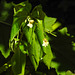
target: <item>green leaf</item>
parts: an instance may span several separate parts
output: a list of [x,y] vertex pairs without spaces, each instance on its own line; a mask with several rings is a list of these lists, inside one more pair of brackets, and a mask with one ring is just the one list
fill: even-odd
[[10,31],[10,27],[5,25],[5,24],[0,23],[0,50],[3,56],[6,58],[10,55],[9,43]]
[[32,28],[30,28],[26,26],[23,30],[23,32],[29,44],[30,43],[31,45],[32,37]]
[[68,33],[67,27],[65,27],[59,30],[59,32],[63,35],[67,34],[67,31]]
[[45,31],[47,32],[51,32],[53,30],[52,27],[55,22],[56,22],[56,18],[49,17],[45,16],[44,21]]
[[33,31],[32,38],[33,39],[32,42],[29,47],[29,54],[31,61],[34,66],[35,70],[37,70],[39,63],[40,60],[42,56],[41,48],[39,43],[37,37]]
[[17,19],[19,18],[14,18],[14,19],[11,31],[10,37],[10,41],[12,41],[14,38],[19,32],[22,21],[23,20]]
[[14,75],[24,75],[25,74],[25,70],[26,60],[26,55],[21,52],[20,49],[16,48],[15,53],[12,58],[11,60],[12,66],[12,68]]
[[44,33],[43,20],[41,20],[37,19],[38,23],[36,26],[36,34],[40,43],[40,47],[41,46],[44,53],[46,52],[46,49],[42,46],[43,42],[44,37],[45,39]]
[[46,48],[42,46],[43,42],[44,37],[45,39],[44,32],[43,24],[42,20],[37,20],[38,22],[36,32],[36,34],[40,43],[41,47],[42,48],[44,53],[45,53],[45,55],[43,54],[44,55],[43,60],[43,61],[46,65],[48,68],[49,70],[50,68],[50,64],[53,56],[51,50],[50,45],[47,47]]
[[43,58],[43,61],[48,68],[49,70],[51,66],[51,63],[53,56],[50,45],[49,44],[46,48],[46,54]]
[[38,22],[36,29],[36,34],[41,45],[43,44],[44,34],[43,21],[41,20],[37,20]]
[[[21,27],[22,22],[24,22],[29,13],[31,9],[31,4],[27,2],[29,1],[25,1],[25,2],[15,5],[14,10],[14,19],[12,27],[11,32],[10,40],[12,41],[14,37],[18,34]],[[23,5],[22,6],[22,4],[23,4]]]
[[36,5],[38,6],[34,7],[33,11],[32,9],[31,17],[33,18],[37,18],[43,20],[45,16],[45,14],[42,10],[42,6],[40,5]]
[[22,53],[27,54],[28,54],[28,49],[26,52],[24,46],[25,45],[19,45],[19,47]]
[[28,1],[24,1],[26,2],[23,2],[19,4],[15,5],[14,10],[14,16],[19,17],[23,17],[21,18],[26,17],[27,17],[27,16],[30,12],[32,7],[30,3]]
[[35,33],[33,33],[33,40],[34,38],[33,43],[34,55],[35,58],[38,65],[39,65],[39,62],[42,56],[42,52],[41,47],[39,43],[38,39]]
[[53,24],[52,29],[51,33],[52,32],[57,29],[57,28],[61,26],[61,23],[57,22],[54,24]]

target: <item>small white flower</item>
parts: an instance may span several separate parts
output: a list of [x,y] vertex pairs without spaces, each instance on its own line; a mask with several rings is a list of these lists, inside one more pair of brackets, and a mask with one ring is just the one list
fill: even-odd
[[31,28],[33,27],[33,24],[34,20],[29,20],[29,23],[26,25]]
[[28,23],[27,26],[31,28],[33,27],[33,24]]
[[49,43],[46,38],[45,40],[44,38],[42,46],[46,46],[44,47],[48,46]]

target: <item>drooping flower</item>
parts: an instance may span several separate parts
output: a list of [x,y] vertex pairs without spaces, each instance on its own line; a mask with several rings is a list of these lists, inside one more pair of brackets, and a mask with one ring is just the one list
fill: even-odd
[[42,40],[44,41],[43,42],[42,46],[46,46],[44,47],[48,46],[49,43],[46,38]]
[[34,20],[29,20],[29,23],[26,25],[31,28],[33,27],[33,24]]

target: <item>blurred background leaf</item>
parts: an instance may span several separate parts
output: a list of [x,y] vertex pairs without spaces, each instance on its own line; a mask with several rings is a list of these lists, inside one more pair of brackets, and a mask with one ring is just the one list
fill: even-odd
[[10,27],[5,25],[5,24],[0,23],[0,51],[1,51],[3,56],[6,58],[10,55],[9,43],[10,31]]
[[12,2],[8,3],[7,4],[6,0],[1,0],[0,5],[0,22],[3,22],[1,23],[5,22],[9,25],[10,24],[11,25],[12,24],[13,16],[13,6]]
[[73,73],[75,69],[75,50],[74,52],[72,43],[74,40],[74,38],[70,36],[67,36],[68,32],[67,34],[67,28],[65,27],[61,29],[57,32],[57,37],[52,38],[53,40],[49,43],[51,43],[52,51],[53,49],[54,58],[51,63],[51,67],[56,69],[57,73],[59,74],[60,72],[61,75],[65,75],[65,73],[67,70],[71,70]]
[[74,75],[69,69],[66,73],[66,75]]
[[20,49],[18,47],[15,49],[15,53],[11,59],[12,70],[13,70],[14,75],[19,75],[17,74],[21,75],[24,75],[25,73],[26,60],[26,54],[22,53]]
[[12,7],[13,7],[12,3],[8,3],[4,0],[2,0],[0,4],[0,50],[5,58],[6,58],[10,55],[9,44],[9,40],[11,27],[12,21],[13,12]]

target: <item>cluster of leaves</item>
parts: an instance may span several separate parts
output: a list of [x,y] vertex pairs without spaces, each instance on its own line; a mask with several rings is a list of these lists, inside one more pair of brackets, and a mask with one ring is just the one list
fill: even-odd
[[[39,62],[43,62],[48,68],[48,69],[53,68],[55,68],[58,75],[61,74],[61,75],[65,75],[65,72],[68,75],[72,75],[74,74],[69,71],[66,70],[69,70],[74,71],[75,67],[75,61],[73,61],[75,56],[74,43],[73,39],[74,41],[74,36],[69,36],[71,35],[67,33],[67,27],[65,27],[61,29],[58,30],[58,26],[59,27],[62,25],[58,22],[56,22],[56,18],[48,17],[42,10],[42,6],[40,5],[36,6],[33,10],[32,7],[32,5],[27,1],[17,4],[10,3],[14,6],[13,25],[12,23],[11,33],[7,36],[5,35],[6,39],[3,40],[4,36],[2,33],[3,30],[6,30],[7,33],[10,32],[10,28],[4,29],[5,28],[4,26],[0,24],[0,36],[1,34],[0,41],[0,50],[3,56],[6,58],[10,55],[10,52],[14,52],[13,57],[12,55],[11,60],[3,65],[0,69],[0,73],[4,71],[8,68],[12,66],[12,70],[14,75],[25,75],[26,61],[28,55],[36,71],[39,65]],[[32,20],[35,22],[31,23],[34,26],[30,27],[26,25],[28,25],[30,20]],[[45,38],[47,40],[44,42],[48,42],[47,46],[43,46],[43,42]],[[3,34],[6,34],[5,31]],[[1,21],[5,21],[4,19]],[[9,5],[8,3],[5,4]],[[56,29],[56,33],[55,31]]]

